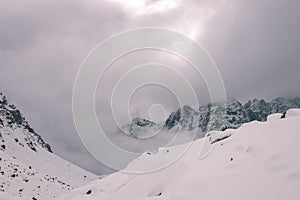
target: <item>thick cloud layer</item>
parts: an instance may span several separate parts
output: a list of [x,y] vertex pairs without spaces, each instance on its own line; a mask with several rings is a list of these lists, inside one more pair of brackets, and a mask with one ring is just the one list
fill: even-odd
[[[15,0],[5,0],[0,4],[0,91],[7,95],[11,102],[17,104],[38,132],[52,145],[54,152],[66,159],[96,173],[106,173],[110,170],[102,166],[89,155],[81,144],[75,129],[72,116],[72,88],[78,68],[90,50],[100,42],[113,34],[133,28],[149,26],[168,28],[178,31],[194,39],[206,48],[218,66],[224,80],[227,95],[244,101],[250,98],[264,98],[269,99],[280,96],[295,96],[300,95],[300,59],[299,55],[300,47],[300,16],[299,12],[300,2],[296,0],[269,0],[261,1],[215,0],[211,1],[197,0],[170,0],[143,1],[137,0],[128,1],[114,0],[75,0],[69,1],[47,0],[43,1],[29,0],[23,2]],[[178,62],[161,53],[156,54],[145,52],[135,54],[115,64],[115,76],[122,74],[119,65],[135,65],[148,61],[162,62],[181,70],[191,81],[196,88],[198,97],[202,103],[209,101],[207,91],[203,80],[192,73],[184,63]],[[137,92],[132,107],[145,116],[145,107],[155,103],[165,104],[171,100],[169,95],[164,96],[157,90],[148,90],[154,92],[145,99],[145,92]],[[96,106],[97,112],[109,115],[109,109],[101,103],[108,100],[100,98],[105,94],[109,94],[110,85],[108,80],[106,92],[100,91],[97,95],[99,102]],[[176,102],[169,104],[166,109],[168,113],[177,106]],[[112,132],[118,129],[111,128]]]

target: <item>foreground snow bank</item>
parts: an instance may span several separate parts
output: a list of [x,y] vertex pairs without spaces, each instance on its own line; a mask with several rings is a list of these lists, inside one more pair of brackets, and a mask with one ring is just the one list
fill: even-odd
[[[268,199],[277,200],[281,199],[298,200],[300,196],[300,153],[299,149],[300,143],[300,110],[292,110],[286,113],[286,118],[282,119],[277,115],[269,117],[267,122],[252,122],[244,125],[240,128],[236,130],[227,130],[223,133],[231,136],[215,143],[215,147],[211,153],[204,159],[199,159],[198,155],[205,138],[196,141],[186,153],[176,162],[172,165],[162,170],[156,172],[145,174],[128,174],[120,172],[111,175],[104,179],[93,182],[88,185],[72,191],[61,198],[63,200],[83,200],[87,199],[92,200],[100,199],[105,200],[121,200],[128,199],[135,200],[161,199],[165,200],[200,199],[224,199],[239,200]],[[168,156],[180,146],[166,149],[162,149],[156,154],[144,154],[128,166],[130,167],[137,166],[159,161],[157,159],[168,159]]]

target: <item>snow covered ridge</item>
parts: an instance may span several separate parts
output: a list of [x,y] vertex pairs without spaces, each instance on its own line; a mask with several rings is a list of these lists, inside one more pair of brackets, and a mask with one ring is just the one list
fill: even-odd
[[50,147],[31,127],[19,110],[14,105],[9,105],[5,97],[1,93],[0,98],[0,200],[9,200],[26,199],[35,200],[33,199],[44,200],[55,199],[59,195],[79,186],[86,184],[98,178],[96,176],[64,160],[53,154]]
[[[147,131],[145,130],[150,130],[150,133],[154,129],[156,132],[158,128],[163,128],[164,131],[172,130],[173,131],[190,131],[195,129],[199,129],[203,133],[202,136],[207,132],[214,130],[221,131],[231,128],[235,129],[241,126],[242,124],[257,120],[258,121],[266,121],[268,116],[275,113],[285,113],[288,109],[295,108],[300,108],[300,97],[290,98],[284,98],[277,98],[269,102],[262,100],[249,100],[245,105],[234,99],[232,99],[222,103],[212,103],[200,106],[199,109],[194,109],[187,105],[186,105],[171,113],[170,115],[163,124],[157,124],[148,120],[148,126],[141,126],[136,123],[137,119],[132,120],[123,126],[124,132],[129,132],[129,134],[135,137]],[[141,121],[146,119],[139,119]]]
[[[6,127],[11,129],[15,129],[19,128],[24,130],[24,134],[21,136],[24,137],[25,142],[23,143],[18,143],[21,145],[29,147],[32,151],[37,151],[38,147],[41,147],[45,149],[50,152],[52,152],[50,145],[44,142],[44,141],[34,130],[29,124],[19,110],[12,104],[8,104],[6,97],[1,93],[0,94],[0,128],[2,128]],[[0,131],[0,138],[2,141],[2,143],[4,143],[2,136]],[[1,145],[1,149],[5,148],[5,144],[2,144]],[[18,138],[15,139],[18,140]]]
[[[266,122],[255,121],[243,124],[239,129],[228,129],[220,133],[220,136],[229,135],[231,136],[215,142],[214,150],[205,159],[199,159],[199,152],[206,139],[204,138],[195,141],[186,153],[172,165],[156,172],[141,174],[131,174],[120,172],[112,174],[101,180],[94,181],[87,185],[74,190],[60,197],[59,200],[96,200],[100,199],[111,200],[122,200],[126,199],[137,200],[149,200],[153,199],[174,200],[180,200],[184,199],[195,200],[203,199],[218,200],[223,199],[242,200],[264,199],[281,200],[285,199],[294,200],[298,200],[300,196],[300,152],[298,149],[300,145],[299,122],[300,124],[300,110],[292,109],[287,112],[284,119],[281,114],[274,114],[269,116]],[[166,148],[162,148],[156,153],[145,153],[127,166],[130,168],[145,166],[145,167],[168,157],[180,147],[180,145]],[[212,137],[216,134],[211,134],[206,137]]]

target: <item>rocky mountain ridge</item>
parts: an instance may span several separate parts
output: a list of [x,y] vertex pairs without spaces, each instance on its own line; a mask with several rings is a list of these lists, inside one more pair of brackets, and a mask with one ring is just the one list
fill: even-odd
[[[268,116],[275,113],[280,113],[284,114],[288,109],[295,108],[300,108],[300,97],[290,98],[286,98],[280,97],[268,102],[262,99],[260,100],[256,99],[250,100],[243,105],[242,103],[235,99],[231,99],[225,102],[217,103],[210,103],[201,106],[197,109],[193,109],[191,106],[186,105],[171,113],[162,126],[161,124],[162,130],[189,131],[199,129],[203,136],[207,132],[214,130],[219,131],[223,131],[230,128],[235,129],[241,126],[242,124],[253,121],[266,121]],[[123,126],[123,128],[130,127],[132,128],[125,131],[130,131],[130,135],[139,135],[139,124],[131,125],[138,119],[135,119]],[[159,125],[147,119],[148,123],[147,129]]]
[[[44,141],[41,136],[36,133],[35,131],[26,120],[22,113],[17,109],[15,105],[11,104],[9,104],[5,96],[1,93],[0,94],[0,128],[4,128],[4,127],[13,129],[20,128],[24,130],[24,135],[22,135],[22,136],[26,142],[24,145],[25,145],[31,149],[31,150],[36,151],[38,146],[43,148],[47,150],[48,152],[52,153],[52,151],[50,145],[45,142]],[[0,131],[0,135],[1,143],[5,142]],[[1,144],[3,148],[5,144]],[[18,139],[17,137],[16,140]]]

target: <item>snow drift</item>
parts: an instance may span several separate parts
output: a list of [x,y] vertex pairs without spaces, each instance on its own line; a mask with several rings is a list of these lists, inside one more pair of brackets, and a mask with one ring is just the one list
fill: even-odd
[[[185,154],[172,165],[156,172],[141,174],[130,174],[122,172],[115,173],[103,179],[92,182],[87,185],[74,190],[67,194],[59,198],[62,200],[125,200],[123,199],[140,200],[162,199],[178,200],[187,199],[191,200],[206,199],[222,199],[241,200],[266,199],[279,200],[281,199],[298,200],[300,196],[300,153],[299,149],[300,143],[300,110],[293,109],[286,113],[285,118],[281,118],[282,114],[276,114],[269,116],[266,122],[262,122],[254,121],[243,125],[238,129],[228,129],[219,136],[230,135],[214,142],[215,146],[213,150],[208,156],[203,159],[199,159],[199,153],[202,146],[207,138],[203,138],[195,141]],[[173,146],[175,147],[162,148],[156,153],[149,154],[145,153],[127,166],[131,168],[150,165],[163,159],[166,159],[181,146]]]

